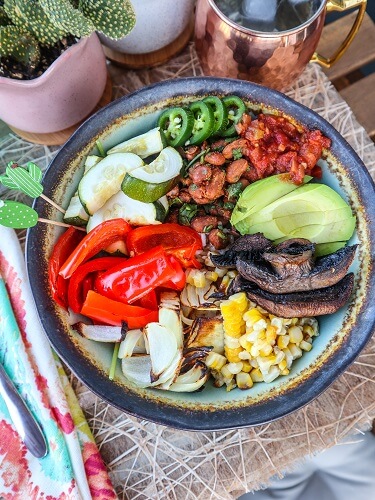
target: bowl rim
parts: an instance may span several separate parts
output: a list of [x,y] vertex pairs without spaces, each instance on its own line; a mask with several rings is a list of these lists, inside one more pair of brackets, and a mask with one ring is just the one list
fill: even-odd
[[[40,224],[28,230],[26,240],[26,263],[30,283],[34,282],[33,295],[41,321],[52,347],[82,383],[103,400],[120,410],[137,417],[174,428],[192,431],[212,431],[261,425],[285,416],[301,408],[323,393],[350,365],[371,338],[375,322],[375,305],[371,304],[369,292],[364,296],[357,322],[341,344],[313,374],[298,385],[258,403],[233,409],[193,410],[159,402],[155,399],[147,399],[116,382],[112,381],[85,358],[61,330],[62,322],[44,304],[46,299],[43,287],[46,270],[35,265],[36,253],[42,252],[41,243],[46,230]],[[340,158],[344,157],[346,174],[353,183],[357,176],[356,187],[366,200],[375,194],[375,184],[362,161],[354,150],[332,125],[314,111],[279,92],[247,81],[212,77],[190,77],[161,82],[145,87],[112,102],[85,121],[76,131],[53,159],[43,177],[43,183],[47,181],[47,197],[56,187],[57,177],[54,171],[63,172],[65,167],[93,138],[97,138],[103,130],[122,116],[137,110],[177,96],[185,97],[212,94],[235,94],[283,112],[309,128],[318,128],[325,135],[334,139],[331,149],[333,156]],[[365,203],[364,208],[368,228],[369,244],[373,256],[375,244],[375,204]],[[365,289],[375,289],[375,267],[371,264]],[[36,199],[33,206],[40,213],[47,210],[47,204],[41,199]],[[361,335],[356,334],[357,328]]]

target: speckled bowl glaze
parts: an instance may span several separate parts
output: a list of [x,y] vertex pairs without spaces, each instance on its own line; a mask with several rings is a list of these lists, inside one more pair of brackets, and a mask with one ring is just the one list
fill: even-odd
[[[48,257],[60,230],[50,225],[40,224],[28,231],[26,255],[28,270],[34,296],[41,320],[52,346],[77,376],[95,393],[112,405],[130,414],[172,427],[191,430],[214,430],[262,424],[286,415],[304,406],[324,391],[353,361],[371,336],[375,320],[375,304],[373,300],[375,279],[373,259],[375,240],[375,187],[366,169],[356,154],[336,130],[317,114],[276,91],[244,81],[209,78],[192,78],[164,82],[146,88],[113,102],[86,121],[75,133],[54,159],[44,177],[45,194],[66,208],[82,174],[84,157],[90,153],[96,153],[95,142],[99,138],[107,149],[124,140],[146,131],[154,126],[159,115],[165,107],[181,104],[213,94],[220,96],[231,94],[238,95],[254,108],[283,115],[310,128],[318,128],[332,140],[332,148],[326,159],[320,163],[324,171],[322,181],[336,190],[350,203],[358,219],[356,232],[350,243],[359,242],[359,248],[351,268],[355,275],[355,292],[346,306],[334,314],[320,318],[320,336],[314,340],[313,349],[295,362],[289,375],[280,378],[269,384],[258,383],[248,391],[218,389],[208,384],[202,392],[185,394],[135,388],[123,377],[119,363],[114,382],[107,379],[112,353],[112,347],[83,339],[69,329],[66,313],[53,303],[48,284]],[[60,214],[39,198],[34,205],[41,217],[59,219]]]
[[178,38],[187,26],[192,16],[195,0],[132,0],[132,4],[136,15],[136,24],[130,34],[119,40],[112,40],[103,35],[99,35],[104,45],[116,51],[131,54],[144,54],[159,50],[168,45]]
[[23,81],[0,77],[0,118],[12,127],[27,132],[44,134],[61,131],[80,122],[86,118],[98,103],[104,91],[107,76],[106,61],[100,42],[95,33],[68,48],[41,76],[35,79]]

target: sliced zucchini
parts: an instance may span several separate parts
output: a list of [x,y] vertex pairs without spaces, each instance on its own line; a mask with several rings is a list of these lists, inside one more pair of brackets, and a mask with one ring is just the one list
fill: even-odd
[[126,173],[139,168],[143,165],[143,160],[138,156],[132,153],[118,153],[109,155],[91,168],[82,178],[78,187],[78,194],[81,202],[84,208],[89,215],[93,214],[98,210],[115,194],[120,190],[122,181]]
[[86,226],[89,216],[83,207],[79,198],[77,192],[71,199],[68,207],[64,215],[64,222],[68,224],[79,226]]
[[135,178],[150,183],[158,184],[159,183],[163,183],[172,179],[179,175],[183,164],[181,156],[176,149],[168,146],[162,150],[155,160],[148,164],[144,164],[139,168],[132,170],[131,175]]
[[103,159],[102,157],[95,155],[88,155],[86,158],[84,166],[84,173],[85,175],[88,171],[89,170]]
[[165,195],[175,186],[178,181],[178,176],[172,179],[165,182],[156,184],[143,181],[135,178],[129,174],[126,174],[122,183],[121,186],[122,191],[128,196],[134,200],[142,201],[146,203],[151,203],[156,201]]
[[169,210],[169,205],[168,200],[166,196],[164,196],[154,202],[153,203],[155,207],[156,211],[156,220],[163,222],[164,222]]
[[[72,197],[69,204],[64,216],[64,222],[68,224],[79,226],[86,226],[89,216],[82,205],[77,190]],[[86,157],[84,168],[84,175],[94,166],[102,160],[102,158],[98,156],[94,155],[90,155]]]
[[108,151],[107,154],[121,153],[130,152],[136,154],[142,158],[144,158],[160,152],[167,144],[163,133],[161,132],[159,126],[145,133],[123,142],[115,146]]
[[120,187],[126,195],[136,200],[142,201],[147,203],[156,201],[167,194],[177,183],[179,174],[182,167],[182,159],[179,153],[173,147],[167,147],[161,151],[160,155],[152,162],[134,170],[126,174]]
[[147,225],[156,224],[162,221],[165,217],[165,210],[160,202],[158,208],[152,203],[144,203],[133,199],[124,194],[122,191],[120,191],[114,195],[97,211],[89,219],[87,226],[87,230],[88,232],[101,223],[106,220],[117,218],[123,218],[132,225]]

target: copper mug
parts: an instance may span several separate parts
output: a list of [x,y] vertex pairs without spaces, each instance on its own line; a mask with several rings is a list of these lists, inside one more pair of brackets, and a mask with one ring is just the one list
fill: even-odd
[[[353,39],[359,28],[366,10],[367,0],[321,0],[314,14],[299,26],[283,31],[271,31],[265,32],[245,27],[230,19],[218,7],[218,0],[198,0],[196,10],[195,35],[195,47],[204,73],[209,76],[228,77],[252,81],[279,90],[284,90],[297,79],[307,65],[309,61],[317,62],[328,68],[341,57]],[[315,53],[324,24],[326,12],[331,11],[342,11],[358,7],[358,12],[352,28],[334,55],[328,58]]]

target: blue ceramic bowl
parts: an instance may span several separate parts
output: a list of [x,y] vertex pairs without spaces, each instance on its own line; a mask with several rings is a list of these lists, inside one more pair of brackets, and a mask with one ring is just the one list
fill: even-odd
[[[374,185],[365,167],[357,155],[336,130],[317,114],[280,93],[248,82],[211,78],[191,78],[164,82],[145,88],[112,103],[87,120],[61,149],[46,172],[43,182],[46,195],[65,208],[82,175],[84,156],[96,152],[95,141],[100,138],[106,150],[124,140],[154,127],[158,116],[164,108],[214,94],[220,96],[236,93],[255,108],[283,115],[310,128],[318,128],[332,140],[332,147],[326,160],[322,161],[323,181],[337,191],[349,202],[357,216],[357,230],[350,243],[360,243],[351,270],[355,275],[355,290],[348,304],[334,314],[320,318],[320,336],[314,340],[313,349],[294,362],[291,372],[269,384],[258,383],[248,391],[217,389],[208,383],[202,392],[186,394],[135,388],[122,375],[119,362],[114,382],[108,379],[108,373],[113,347],[83,339],[69,328],[66,313],[53,302],[48,285],[47,265],[52,246],[61,232],[56,226],[40,224],[28,231],[26,255],[29,275],[35,300],[43,326],[54,349],[82,382],[108,403],[130,414],[165,425],[188,430],[215,430],[263,424],[288,414],[304,406],[324,391],[354,360],[371,336],[375,321],[374,300],[375,278],[372,258],[375,244],[375,200]],[[41,217],[57,220],[62,215],[39,198],[34,206]]]

